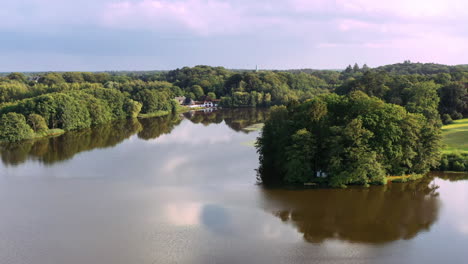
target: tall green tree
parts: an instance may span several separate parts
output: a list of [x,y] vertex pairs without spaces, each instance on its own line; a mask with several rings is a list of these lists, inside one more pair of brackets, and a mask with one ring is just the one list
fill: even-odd
[[31,138],[33,137],[33,131],[26,122],[26,119],[22,114],[12,113],[14,112],[5,114],[0,117],[0,140],[5,141],[13,142]]

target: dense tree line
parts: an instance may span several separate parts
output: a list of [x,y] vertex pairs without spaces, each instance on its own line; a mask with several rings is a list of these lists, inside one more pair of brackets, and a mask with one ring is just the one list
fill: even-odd
[[[35,119],[42,117],[49,129],[58,128],[68,130],[78,129],[104,123],[111,120],[137,116],[138,114],[167,113],[176,111],[177,103],[172,99],[177,96],[185,96],[193,100],[218,99],[223,107],[266,107],[274,105],[283,105],[296,101],[304,101],[328,93],[348,94],[354,91],[363,91],[369,95],[378,97],[389,103],[401,105],[411,112],[422,112],[426,108],[433,112],[424,115],[440,116],[445,123],[449,123],[453,120],[468,116],[468,67],[413,63],[408,62],[372,69],[365,65],[348,66],[344,71],[304,69],[300,70],[274,71],[228,70],[224,68],[204,66],[186,67],[170,71],[132,72],[76,72],[12,73],[0,76],[0,116],[12,112],[22,115],[34,134],[24,131],[13,138],[4,133],[16,128],[5,128],[0,131],[0,140],[18,140],[37,135],[38,131],[33,126],[30,115],[35,114]],[[3,127],[18,121],[18,127],[22,127],[23,119],[18,116],[1,116]],[[432,108],[435,103],[437,108]]]
[[451,171],[468,172],[468,153],[452,153],[448,154],[443,154],[443,155],[441,159],[440,165],[437,169],[441,171]]
[[386,103],[375,97],[370,97],[363,92],[357,91],[344,96],[333,94],[320,96],[302,103],[292,103],[287,107],[283,106],[274,108],[257,142],[257,147],[260,157],[259,179],[265,184],[291,184],[316,183],[336,187],[352,184],[362,184],[385,183],[387,175],[399,175],[422,174],[437,166],[440,159],[440,126],[437,119],[433,119],[431,110],[423,108],[426,102],[415,102],[411,113],[401,106]]
[[117,145],[134,135],[143,140],[152,140],[169,133],[182,122],[183,118],[188,118],[191,122],[205,125],[222,123],[224,121],[232,130],[239,131],[249,125],[261,122],[265,120],[269,113],[268,109],[225,109],[208,113],[197,112],[195,113],[184,113],[184,115],[174,114],[152,118],[138,119],[134,118],[130,119],[119,120],[109,123],[85,129],[70,131],[59,136],[21,142],[10,142],[0,144],[0,158],[3,163],[7,165],[17,165],[23,163],[29,159],[33,159],[45,164],[52,164],[70,159],[80,152],[92,150],[98,148],[105,148]]
[[408,60],[407,60],[402,63],[398,63],[379,67],[376,68],[377,71],[384,71],[390,73],[401,75],[419,74],[420,75],[430,75],[442,73],[447,73],[464,72],[468,71],[468,65],[461,65],[451,66],[439,64],[431,63],[414,63]]
[[453,120],[468,117],[468,72],[441,73],[434,75],[393,75],[383,71],[368,71],[364,73],[348,79],[339,87],[335,90],[339,94],[348,94],[354,91],[363,91],[369,95],[378,97],[389,103],[401,105],[412,111],[416,104],[422,110],[432,111],[433,117],[440,116],[445,124],[449,123]]

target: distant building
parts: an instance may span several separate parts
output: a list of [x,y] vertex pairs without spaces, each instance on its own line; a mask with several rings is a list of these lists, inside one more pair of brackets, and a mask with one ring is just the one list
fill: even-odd
[[202,105],[203,107],[207,107],[212,108],[210,107],[215,107],[215,103],[211,101],[204,101]]
[[185,96],[181,96],[179,97],[175,97],[174,99],[181,105],[183,105],[185,103],[186,99],[186,98]]
[[38,83],[37,82],[39,81],[40,77],[38,76],[32,76],[34,77],[29,77],[28,80],[34,82]]
[[183,104],[184,105],[192,106],[196,104],[194,100],[190,98],[186,98]]
[[199,99],[203,99],[199,101],[194,101],[193,99],[184,97],[175,97],[174,100],[176,100],[179,104],[193,108],[200,107],[208,108],[212,108],[217,107],[221,100],[211,99],[207,96],[205,96]]

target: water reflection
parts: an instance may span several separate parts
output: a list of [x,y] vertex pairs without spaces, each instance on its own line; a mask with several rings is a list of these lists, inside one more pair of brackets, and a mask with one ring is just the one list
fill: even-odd
[[135,119],[119,121],[93,128],[76,131],[71,131],[57,137],[41,139],[39,140],[14,143],[0,145],[0,152],[2,161],[6,165],[17,165],[23,163],[29,159],[37,160],[45,164],[51,164],[70,159],[78,153],[98,148],[105,148],[115,146],[139,131],[143,129],[139,121]]
[[168,134],[185,118],[196,124],[200,123],[207,125],[214,123],[217,124],[224,121],[230,128],[236,131],[240,131],[244,128],[250,125],[263,122],[269,113],[267,109],[227,109],[208,113],[200,112],[191,112],[180,115],[172,115],[156,118],[124,120],[118,121],[92,128],[76,131],[71,131],[57,137],[43,139],[18,143],[4,144],[0,144],[0,154],[2,162],[6,165],[20,165],[29,159],[36,160],[47,165],[71,159],[78,153],[98,148],[104,148],[113,147],[121,143],[136,133],[139,139],[148,140],[155,139],[163,135]]
[[432,171],[434,172],[430,172],[430,174],[431,176],[439,178],[453,182],[460,181],[468,180],[468,173],[460,172],[444,172]]
[[247,109],[240,113],[198,113],[140,120],[126,124],[97,128],[103,130],[72,132],[58,138],[46,140],[44,145],[19,145],[1,154],[5,164],[18,164],[27,159],[21,166],[7,167],[0,163],[0,235],[0,263],[65,263],[69,264],[96,263],[330,263],[464,263],[467,257],[466,248],[468,241],[468,185],[467,176],[460,174],[437,174],[433,182],[430,177],[418,182],[367,188],[351,188],[343,190],[305,190],[301,191],[264,189],[255,184],[255,170],[258,166],[258,156],[254,147],[247,147],[242,143],[252,141],[258,136],[258,132],[246,134],[243,128],[262,119],[265,114]]
[[146,140],[155,139],[165,134],[169,134],[175,127],[181,123],[182,119],[179,115],[170,115],[167,116],[156,118],[141,119],[140,122],[143,128],[138,132],[138,138]]
[[237,132],[244,131],[242,132],[248,133],[249,131],[243,129],[249,126],[254,124],[263,123],[268,117],[270,112],[269,109],[255,108],[246,108],[244,109],[231,109],[209,112],[197,111],[199,112],[189,112],[184,114],[184,117],[188,118],[192,122],[196,124],[200,123],[206,125],[213,124],[218,124],[223,121],[232,129]]
[[305,241],[317,243],[322,242],[327,239],[339,239],[353,242],[374,243],[383,243],[403,239],[410,239],[416,236],[419,232],[428,230],[437,219],[439,208],[438,186],[432,183],[433,178],[429,177],[420,181],[403,184],[390,184],[386,186],[377,186],[369,188],[351,188],[343,190],[329,189],[305,190],[263,190],[263,196],[267,209],[284,222],[293,224],[304,237]]
[[221,235],[227,235],[232,233],[230,218],[227,211],[224,207],[218,205],[212,204],[208,204],[203,207],[201,213],[201,221],[206,228],[212,232]]

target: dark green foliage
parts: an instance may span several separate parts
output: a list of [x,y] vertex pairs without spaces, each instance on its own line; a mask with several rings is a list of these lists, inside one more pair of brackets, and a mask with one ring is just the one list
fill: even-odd
[[52,128],[58,128],[66,130],[71,130],[85,128],[99,124],[106,123],[112,120],[130,117],[136,117],[141,109],[141,104],[128,98],[120,91],[102,88],[96,88],[94,89],[87,89],[80,91],[73,91],[47,94],[9,104],[0,109],[0,113],[7,113],[14,112],[23,114],[29,116],[28,120],[36,132],[39,132],[37,124],[43,125],[41,119],[43,119],[46,127]]
[[437,169],[441,171],[457,171],[461,172],[468,171],[468,153],[453,153],[449,154],[444,154],[441,159],[440,165]]
[[264,106],[286,104],[291,101],[298,100],[304,100],[312,98],[318,94],[327,93],[331,84],[328,84],[323,80],[313,75],[301,72],[292,74],[288,72],[263,72],[257,73],[248,72],[241,74],[235,74],[225,81],[225,91],[226,95],[220,105],[227,107],[245,107]]
[[449,115],[453,119],[459,119],[464,116],[468,116],[468,84],[461,82],[451,82],[447,83],[439,89],[440,102],[439,109],[439,113]]
[[142,104],[136,101],[130,99],[126,99],[125,103],[124,104],[124,109],[127,114],[127,117],[132,118],[136,118],[140,112],[142,108]]
[[406,62],[389,65],[387,65],[376,68],[378,71],[382,70],[394,74],[403,75],[414,74],[429,75],[434,74],[455,72],[461,70],[468,71],[468,66],[462,66],[464,65],[456,66],[452,66],[430,63],[413,63],[409,61],[404,61]]
[[358,91],[381,98],[386,102],[403,106],[410,112],[423,114],[427,118],[431,119],[434,125],[439,126],[441,116],[445,123],[468,116],[468,67],[413,63],[407,61],[403,63],[372,69],[364,65],[360,69],[359,65],[349,66],[343,71],[302,69],[298,70],[274,71],[228,70],[221,67],[199,66],[182,68],[167,72],[112,72],[100,73],[78,72],[52,73],[9,73],[0,78],[0,114],[15,112],[25,115],[38,114],[42,116],[49,128],[59,128],[74,129],[105,123],[111,120],[137,116],[140,110],[145,114],[176,111],[178,106],[172,99],[177,96],[185,96],[194,100],[202,100],[220,98],[219,104],[224,107],[267,107],[273,105],[292,105],[332,92],[345,95]]
[[213,92],[219,95],[225,95],[224,87],[226,79],[233,73],[222,67],[196,66],[191,68],[190,67],[186,67],[167,72],[164,77],[167,81],[187,91],[194,85],[198,85],[206,92]]
[[142,113],[150,113],[155,112],[160,110],[164,111],[168,111],[172,110],[172,102],[171,104],[172,99],[169,93],[162,91],[146,89],[140,91],[135,94],[134,99],[142,104],[142,108],[141,109]]
[[195,99],[199,100],[204,94],[203,88],[201,86],[197,85],[193,85],[190,90],[190,92],[191,92],[195,95]]
[[3,114],[0,118],[0,141],[6,141],[13,142],[31,138],[33,137],[33,131],[26,122],[26,118],[23,115],[15,113],[9,113]]
[[306,129],[302,129],[297,131],[292,136],[291,141],[292,144],[286,148],[286,154],[287,158],[285,166],[286,173],[285,182],[294,184],[297,183],[302,183],[307,182],[309,178],[314,172],[310,162],[316,154],[316,144],[315,139],[310,132]]
[[[383,99],[387,102],[405,106],[410,112],[421,113],[434,120],[445,114],[449,114],[453,120],[458,119],[468,116],[468,68],[464,67],[451,67],[442,65],[438,67],[441,71],[422,70],[421,73],[426,75],[410,74],[402,75],[386,68],[377,68],[380,70],[369,70],[362,74],[354,75],[337,88],[336,92],[340,94],[348,94],[354,91],[363,91],[369,95],[376,96]],[[419,67],[420,64],[407,63],[401,64],[405,67]]]
[[47,74],[46,74],[39,79],[39,83],[41,83],[49,86],[56,85],[60,84],[65,82],[64,78],[58,73],[49,73]]
[[112,115],[112,119],[121,119],[126,117],[127,116],[124,110],[125,95],[119,91],[118,90],[101,88],[96,88],[98,89],[92,89],[84,90],[84,92],[88,93],[101,100],[105,101],[109,106],[111,110]]
[[25,83],[27,81],[27,77],[22,73],[14,72],[15,73],[10,73],[7,77],[8,79],[13,80],[14,80]]
[[0,103],[7,102],[8,102],[21,99],[26,98],[29,92],[29,89],[27,85],[21,82],[19,82],[15,80],[16,81],[11,81],[1,82],[0,85]]
[[48,131],[48,127],[43,117],[37,114],[30,114],[28,117],[27,122],[31,128],[32,128],[35,133],[44,133]]
[[449,114],[443,114],[441,120],[442,118],[442,123],[445,125],[453,123],[453,120]]
[[385,175],[421,174],[438,165],[439,160],[440,128],[423,115],[410,113],[400,106],[385,103],[381,100],[374,97],[370,97],[361,92],[353,92],[346,96],[328,95],[301,103],[293,103],[287,107],[278,107],[274,109],[257,142],[257,149],[260,155],[259,179],[266,184],[303,183],[308,182],[325,183],[330,186],[340,187],[350,184],[362,184],[385,183]]

